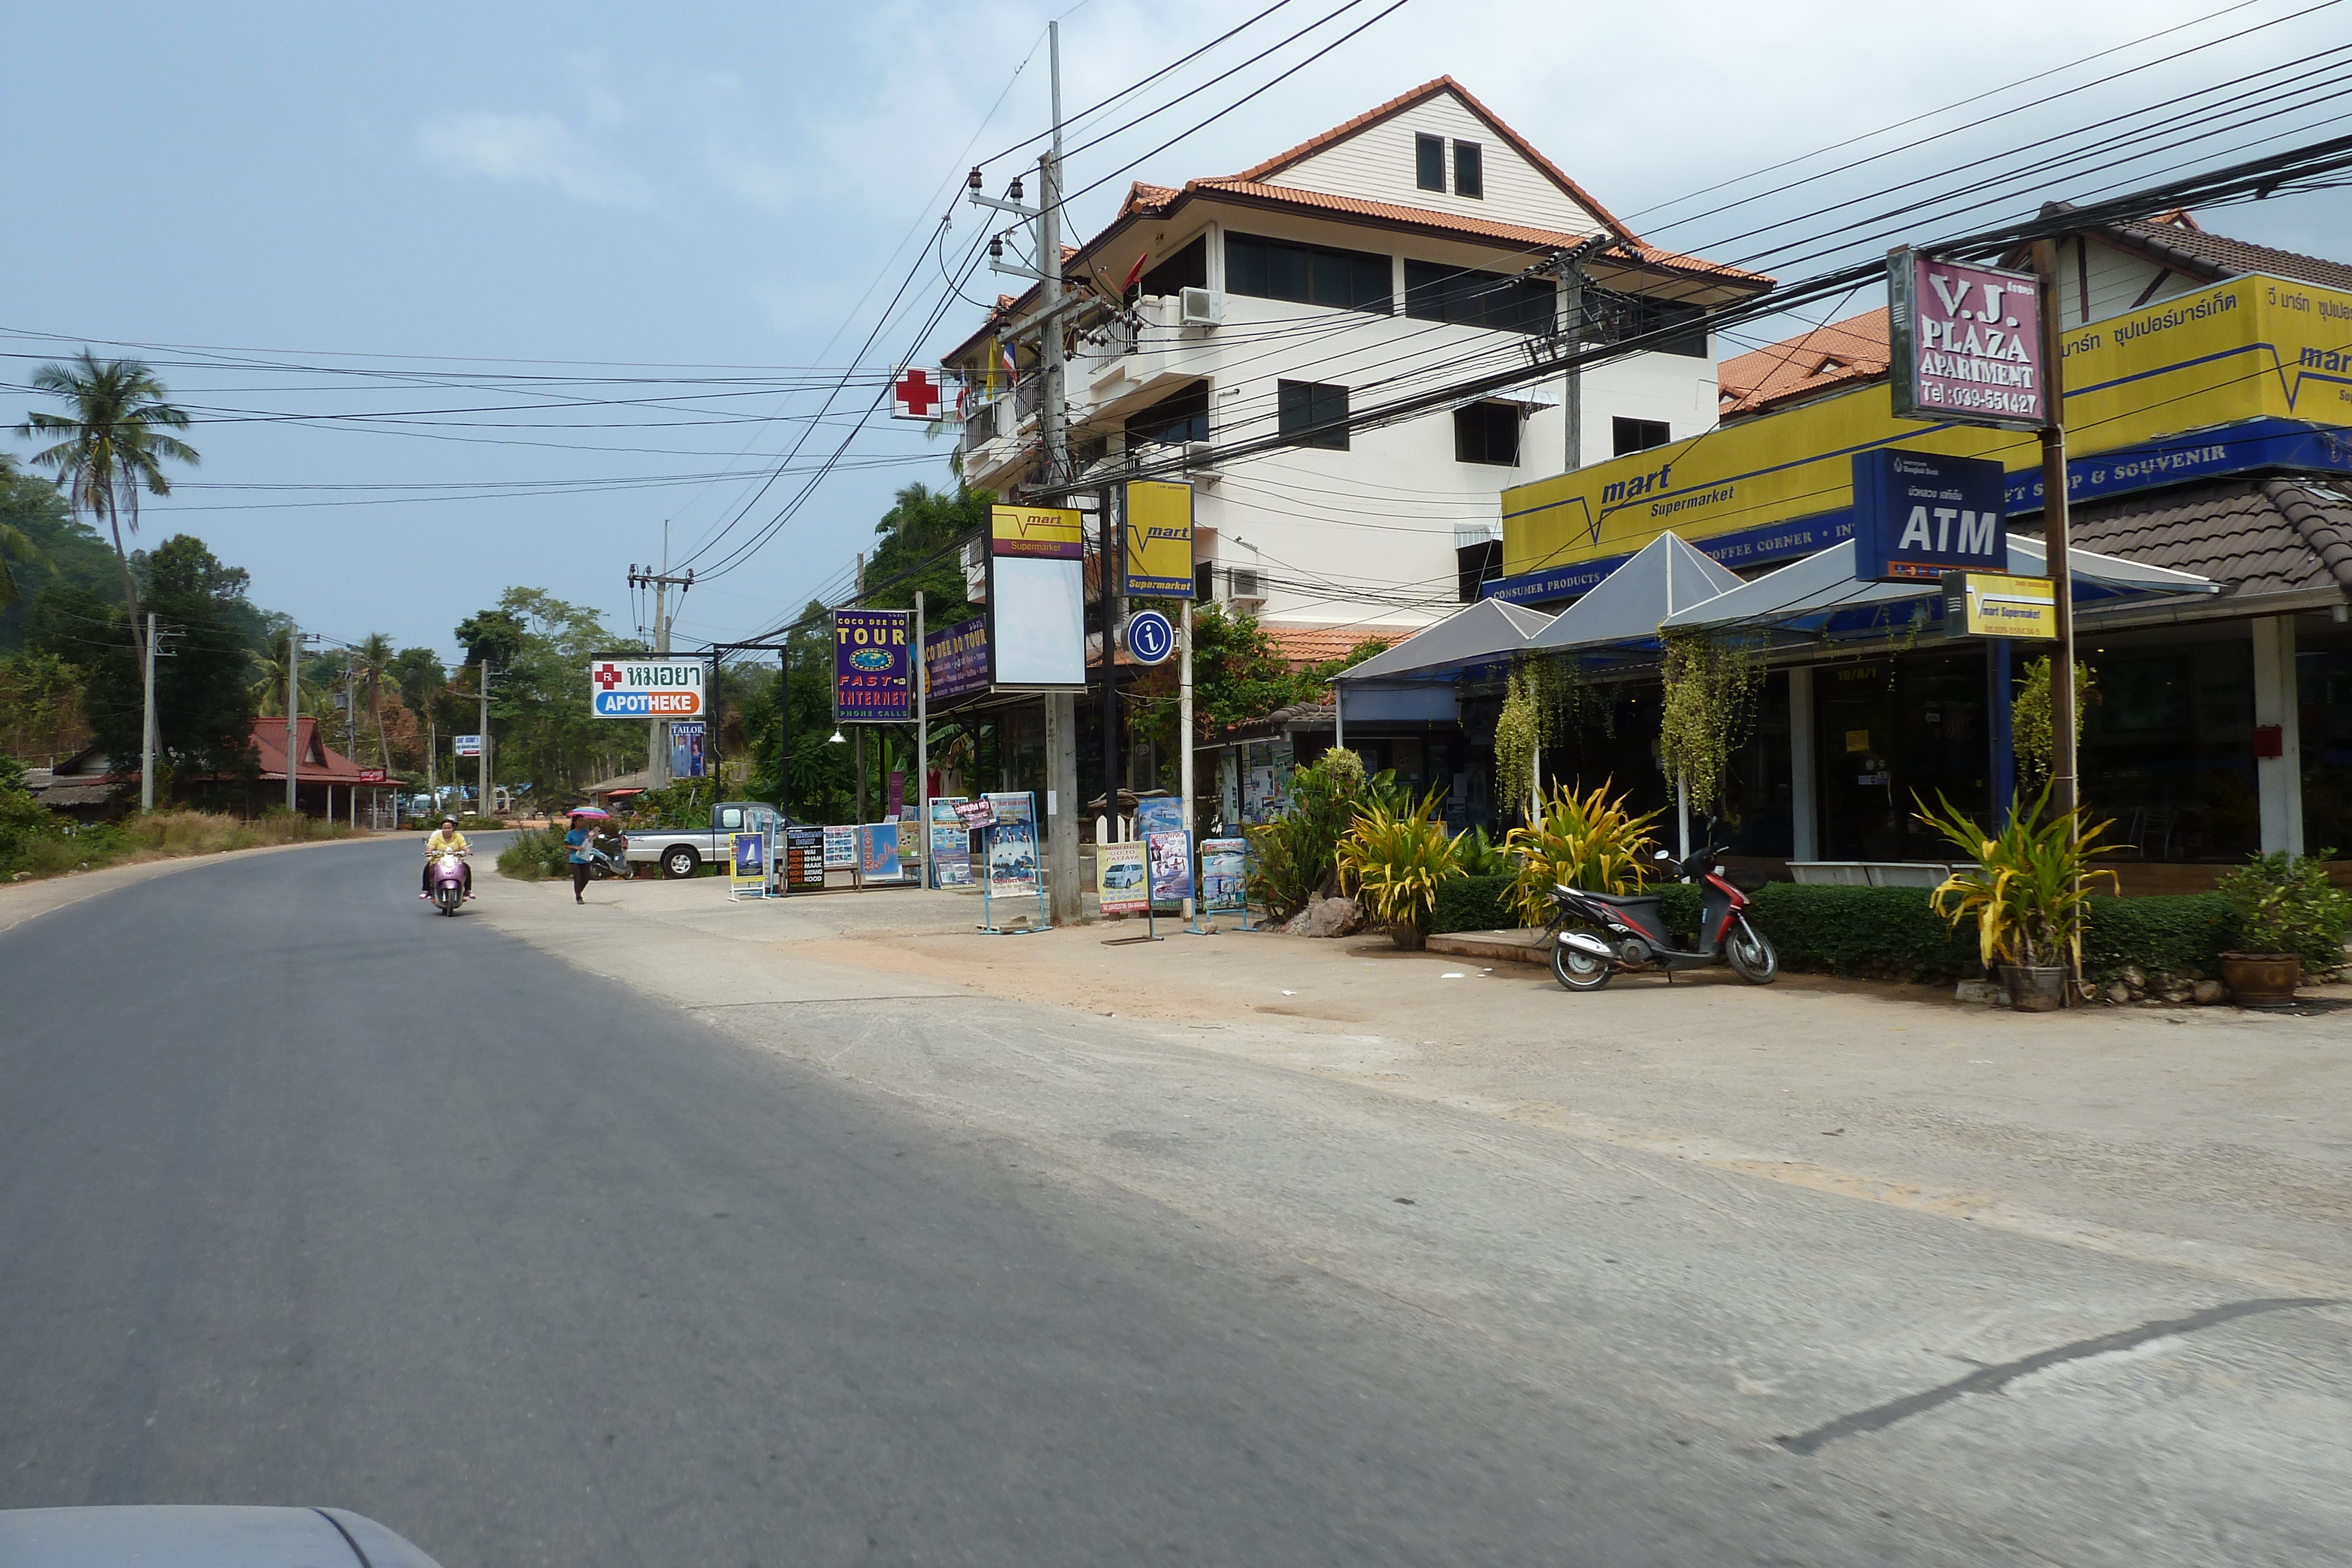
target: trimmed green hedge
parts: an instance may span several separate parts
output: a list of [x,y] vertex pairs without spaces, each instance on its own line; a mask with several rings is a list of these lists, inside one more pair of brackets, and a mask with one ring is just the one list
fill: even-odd
[[[1924,889],[1805,885],[1771,882],[1752,895],[1751,919],[1774,945],[1786,969],[1932,983],[1954,981],[1979,961],[1979,942],[1973,919],[1954,927],[1933,912]],[[2094,897],[2083,958],[2086,976],[2102,983],[2113,980],[2127,964],[2148,973],[2218,975],[2219,953],[2231,946],[2231,914],[2227,900],[2215,894],[2130,898]],[[1431,929],[1434,933],[1516,927],[1517,921],[1507,902],[1511,877],[1457,878],[1440,885]],[[1700,894],[1696,886],[1674,883],[1659,888],[1668,928],[1688,940],[1699,920]]]
[[2234,917],[2229,900],[2218,893],[2132,898],[2100,894],[2091,898],[2083,956],[2085,977],[2104,982],[2114,980],[2126,965],[2137,965],[2145,974],[2170,973],[2219,977],[2219,954],[2234,946]]
[[1432,933],[1517,928],[1520,920],[1509,905],[1509,894],[1516,879],[1510,874],[1452,878],[1438,884],[1430,928]]

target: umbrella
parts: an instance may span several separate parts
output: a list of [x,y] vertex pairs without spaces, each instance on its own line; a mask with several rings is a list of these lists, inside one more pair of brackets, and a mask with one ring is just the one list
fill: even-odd
[[591,807],[576,807],[568,813],[572,819],[586,819],[603,821],[610,819],[610,813],[603,810]]

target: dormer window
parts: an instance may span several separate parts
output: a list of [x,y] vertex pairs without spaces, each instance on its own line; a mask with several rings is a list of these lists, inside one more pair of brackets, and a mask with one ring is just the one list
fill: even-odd
[[1420,189],[1443,193],[1446,190],[1445,149],[1444,139],[1437,135],[1421,134],[1415,136],[1417,184]]
[[1454,143],[1454,193],[1458,196],[1483,200],[1483,158],[1481,143],[1456,140]]

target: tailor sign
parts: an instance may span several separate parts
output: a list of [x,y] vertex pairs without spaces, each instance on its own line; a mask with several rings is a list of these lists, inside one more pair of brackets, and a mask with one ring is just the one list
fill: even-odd
[[1906,247],[1888,257],[1892,409],[1897,418],[2032,430],[2049,423],[2039,310],[2040,281],[2033,274],[1937,260]]
[[2007,566],[2004,529],[2005,473],[2000,462],[1897,448],[1878,448],[1854,455],[1852,460],[1856,578],[1862,580],[1892,581],[1934,580],[1957,570],[2000,570]]
[[667,663],[657,655],[648,658],[624,656],[593,661],[590,669],[593,716],[600,718],[690,718],[704,713],[705,666],[699,662]]

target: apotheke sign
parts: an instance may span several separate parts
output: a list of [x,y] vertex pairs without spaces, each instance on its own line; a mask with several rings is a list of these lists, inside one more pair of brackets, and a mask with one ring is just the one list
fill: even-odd
[[1905,248],[1888,257],[1892,410],[1896,418],[2025,429],[2041,427],[2050,418],[2042,360],[2039,279],[2032,275],[1938,260]]
[[686,718],[703,714],[705,669],[701,663],[667,663],[620,658],[593,661],[590,671],[593,716],[604,718]]

